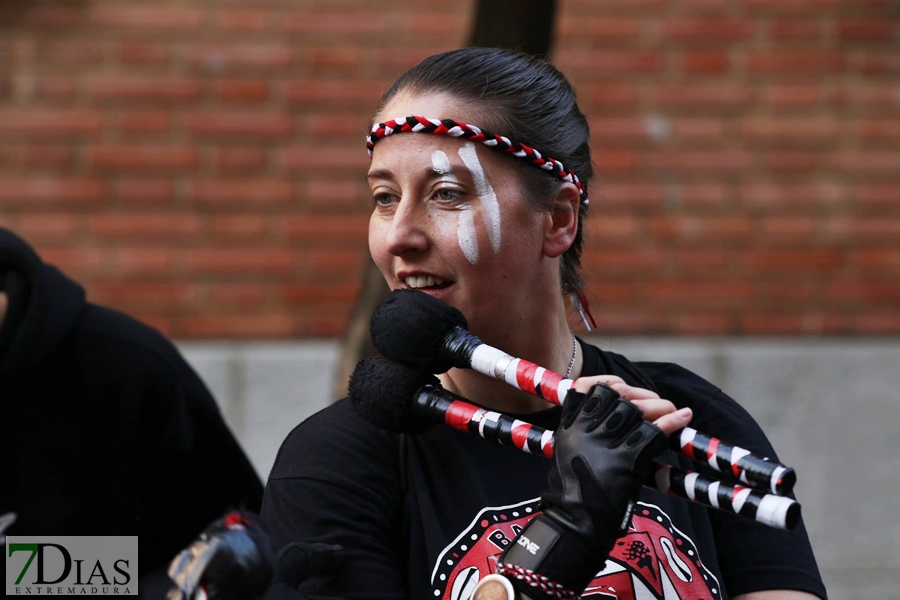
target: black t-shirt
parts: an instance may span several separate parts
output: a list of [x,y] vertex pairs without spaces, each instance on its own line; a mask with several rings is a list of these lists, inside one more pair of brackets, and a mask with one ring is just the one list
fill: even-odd
[[[339,598],[430,598],[466,600],[479,579],[495,569],[494,560],[539,509],[539,495],[545,490],[551,461],[441,426],[419,435],[395,435],[381,430],[357,416],[345,399],[309,418],[289,435],[279,452],[266,489],[262,510],[277,547],[293,541],[317,541],[344,545],[347,555],[340,571],[332,577],[314,579],[300,589]],[[826,597],[802,522],[793,532],[785,532],[644,488],[628,534],[618,541],[604,569],[585,591],[584,598],[715,600],[765,589],[801,589]],[[776,454],[751,416],[716,387],[675,364],[629,362],[623,357],[582,344],[585,351],[584,375],[615,374],[634,385],[655,390],[680,407],[689,406],[695,411],[692,425],[700,431],[773,458]],[[543,427],[556,428],[561,409],[556,407],[518,417]],[[660,460],[689,468],[694,466],[685,458],[668,451]]]

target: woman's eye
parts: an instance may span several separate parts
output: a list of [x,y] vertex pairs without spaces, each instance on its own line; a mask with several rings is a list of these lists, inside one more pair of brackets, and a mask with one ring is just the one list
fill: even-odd
[[444,188],[439,190],[434,194],[437,198],[443,201],[454,201],[459,199],[464,195],[459,191],[454,189]]
[[391,204],[394,200],[394,196],[390,194],[384,193],[378,194],[373,194],[373,204],[380,206],[385,206]]

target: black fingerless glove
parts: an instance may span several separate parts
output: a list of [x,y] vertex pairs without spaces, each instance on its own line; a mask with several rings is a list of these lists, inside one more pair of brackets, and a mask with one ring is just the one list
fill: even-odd
[[641,411],[608,386],[599,384],[585,396],[570,390],[564,407],[561,424],[556,433],[554,458],[549,477],[550,489],[542,495],[543,512],[530,522],[500,559],[500,569],[519,591],[534,598],[577,598],[602,567],[616,540],[627,532],[631,516],[640,488],[646,477],[651,459],[667,448],[667,436],[656,426],[644,420]]

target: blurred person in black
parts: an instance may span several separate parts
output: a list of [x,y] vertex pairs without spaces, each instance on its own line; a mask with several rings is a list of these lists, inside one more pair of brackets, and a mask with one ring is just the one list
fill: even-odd
[[16,521],[5,532],[10,535],[139,535],[139,573],[143,595],[153,595],[154,582],[166,589],[165,569],[173,557],[213,520],[231,506],[259,511],[263,490],[260,479],[224,421],[210,392],[174,346],[155,330],[122,313],[87,302],[84,288],[54,267],[43,263],[31,247],[9,230],[0,227],[0,422],[3,426],[0,466],[0,515],[16,513]]

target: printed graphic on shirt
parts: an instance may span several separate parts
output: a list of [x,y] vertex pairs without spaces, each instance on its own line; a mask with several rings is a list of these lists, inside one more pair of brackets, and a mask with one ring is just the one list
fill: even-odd
[[[593,600],[717,600],[721,597],[717,579],[702,563],[693,541],[676,528],[667,514],[655,505],[639,502],[632,519],[632,525],[628,534],[618,540],[605,566],[583,593],[582,598]],[[496,571],[496,561],[530,520],[539,513],[539,499],[534,499],[516,505],[484,508],[464,532],[445,548],[435,565],[431,580],[434,597],[444,600],[469,600],[480,578]]]

